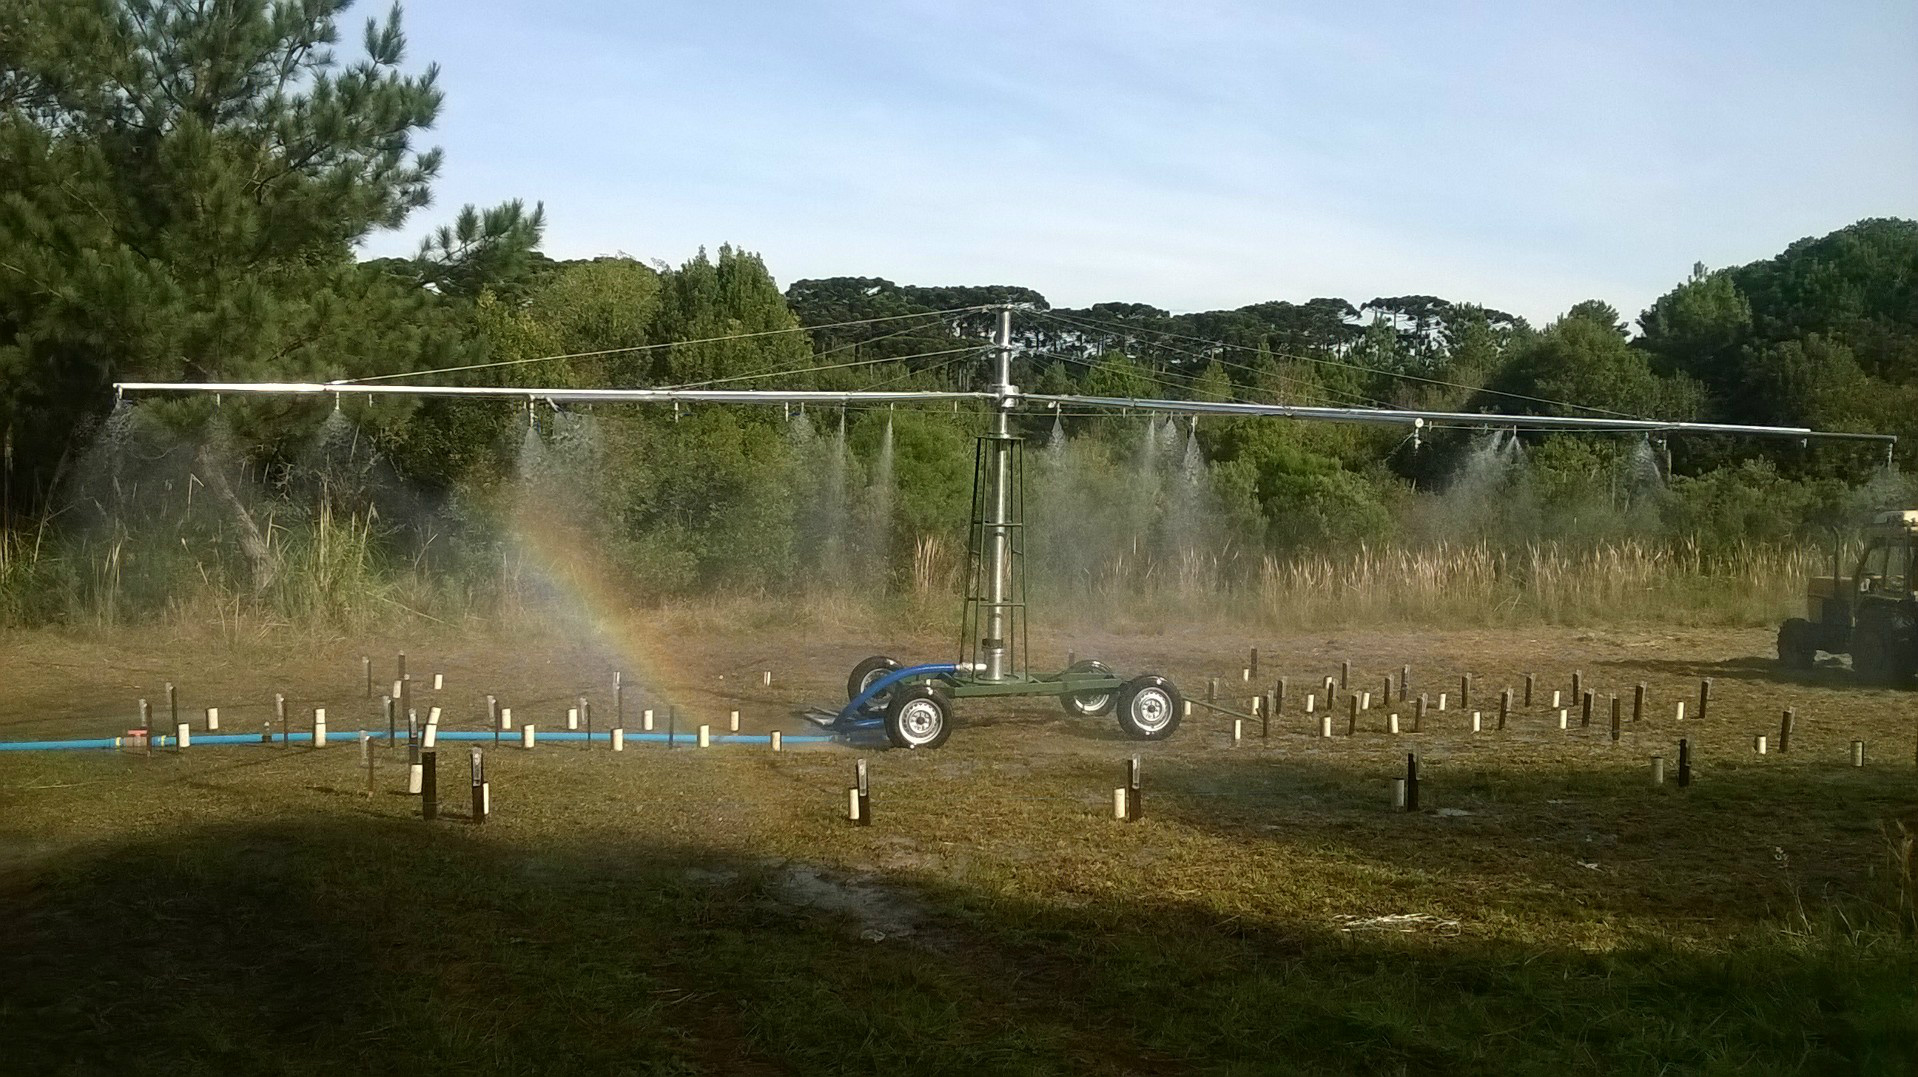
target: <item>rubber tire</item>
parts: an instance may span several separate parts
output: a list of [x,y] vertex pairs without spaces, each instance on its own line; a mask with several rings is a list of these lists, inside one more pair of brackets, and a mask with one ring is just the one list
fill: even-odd
[[1867,684],[1902,687],[1909,683],[1914,673],[1914,664],[1918,664],[1918,628],[1910,612],[1902,609],[1871,609],[1861,616],[1853,634],[1852,649],[1853,669],[1858,679]]
[[1787,669],[1808,670],[1815,666],[1818,648],[1813,641],[1814,627],[1806,618],[1791,618],[1782,623],[1777,634],[1777,650],[1779,663]]
[[[1150,741],[1167,739],[1176,731],[1182,719],[1184,707],[1183,697],[1171,682],[1160,676],[1147,674],[1133,679],[1120,688],[1116,707],[1118,724],[1128,738]],[[1155,721],[1146,719],[1136,710],[1142,706],[1152,706],[1155,712],[1164,707],[1163,717]]]
[[[885,727],[888,738],[895,747],[907,749],[936,749],[945,743],[952,731],[952,700],[941,688],[921,683],[907,686],[893,694],[885,715]],[[924,732],[911,729],[906,724],[909,710],[915,716],[926,715],[928,705],[936,718],[936,728],[929,737]]]
[[847,698],[849,702],[857,698],[878,675],[901,668],[900,663],[888,656],[873,656],[863,660],[853,667],[847,682]]
[[[1063,709],[1070,715],[1077,717],[1103,717],[1113,712],[1119,689],[1097,692],[1064,693],[1059,697]],[[1110,668],[1095,660],[1081,660],[1070,666],[1065,672],[1070,673],[1096,672],[1109,675],[1113,672]]]

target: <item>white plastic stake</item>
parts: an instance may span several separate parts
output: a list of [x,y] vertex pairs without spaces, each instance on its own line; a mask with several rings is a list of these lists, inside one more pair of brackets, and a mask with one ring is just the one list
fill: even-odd
[[1234,719],[1233,725],[1232,740],[1235,747],[1241,744],[1243,737],[1243,720],[1239,719]]
[[205,715],[206,727],[209,732],[217,732],[220,728],[220,720],[219,707],[206,708]]
[[644,709],[642,716],[642,727],[643,731],[650,732],[654,730],[654,709]]
[[772,685],[772,680],[773,676],[772,671],[767,670],[762,672],[762,685],[769,687]]
[[433,690],[438,691],[443,690],[443,674],[435,673],[433,678],[433,682],[432,686]]
[[735,733],[739,732],[740,726],[740,712],[736,709],[729,712],[729,731]]
[[1480,711],[1475,710],[1472,714],[1471,732],[1478,733],[1482,731],[1482,716]]
[[191,746],[191,737],[190,724],[185,722],[179,722],[176,727],[177,747],[183,750]]
[[1687,705],[1685,701],[1679,701],[1676,705],[1676,713],[1675,717],[1677,721],[1684,721],[1686,714],[1686,707]]
[[324,748],[327,743],[327,728],[326,713],[323,707],[315,710],[314,714],[312,743],[315,748]]
[[1322,738],[1329,738],[1333,736],[1332,716],[1329,713],[1321,717],[1320,734]]
[[1113,788],[1113,818],[1117,820],[1124,820],[1126,816],[1126,801],[1127,791],[1124,786]]
[[624,747],[624,729],[615,727],[611,732],[611,750],[615,752],[622,752]]
[[501,731],[511,731],[514,727],[512,721],[512,712],[510,708],[501,708],[500,713]]
[[430,722],[422,729],[421,746],[423,750],[435,749],[437,737],[437,724]]
[[1447,710],[1447,693],[1442,692],[1438,695],[1437,702],[1437,710],[1443,712]]
[[569,731],[578,730],[579,713],[578,708],[569,708],[567,712],[566,727]]
[[774,730],[769,735],[769,745],[772,752],[783,752],[783,737],[780,731]]
[[536,731],[534,723],[526,723],[521,728],[521,748],[526,749],[533,749],[536,744]]
[[700,748],[706,748],[710,747],[710,726],[702,724],[698,728],[697,746]]
[[1308,715],[1314,713],[1316,709],[1316,695],[1310,693],[1306,696],[1305,705],[1305,711]]
[[1763,735],[1759,735],[1754,737],[1754,750],[1756,754],[1761,755],[1767,754],[1767,737]]

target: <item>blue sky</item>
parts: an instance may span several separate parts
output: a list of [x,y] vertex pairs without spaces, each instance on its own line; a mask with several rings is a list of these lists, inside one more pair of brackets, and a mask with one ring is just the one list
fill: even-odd
[[[779,282],[858,274],[917,284],[1022,284],[1065,306],[1120,299],[1186,311],[1269,300],[1427,293],[1499,307],[1544,322],[1582,298],[1606,298],[1630,318],[1702,260],[1713,267],[1753,260],[1865,216],[1918,216],[1918,6],[1909,2],[1355,5],[1123,0],[1047,3],[813,3],[407,0],[410,63],[440,62],[448,102],[431,137],[447,154],[435,206],[368,244],[369,254],[411,253],[419,236],[465,202],[544,201],[553,257],[622,253],[674,263],[723,241],[762,252]],[[361,4],[354,22],[384,7]]]

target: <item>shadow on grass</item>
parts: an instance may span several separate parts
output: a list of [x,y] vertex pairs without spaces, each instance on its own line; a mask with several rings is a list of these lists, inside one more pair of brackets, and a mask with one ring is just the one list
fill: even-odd
[[1773,942],[1730,952],[1654,949],[1594,955],[1563,948],[1345,934],[1276,909],[1263,918],[1225,917],[1197,902],[1131,899],[1121,890],[1043,900],[936,878],[876,876],[860,884],[915,927],[904,936],[864,942],[859,901],[794,902],[782,866],[716,855],[693,845],[562,838],[519,844],[497,830],[336,815],[310,821],[207,828],[77,852],[1,877],[0,1027],[11,1071],[27,1073],[748,1073],[1495,1073],[1538,1072],[1909,1073],[1915,1059],[1910,947]]
[[1688,659],[1649,659],[1639,658],[1598,660],[1596,666],[1675,676],[1768,682],[1806,686],[1847,688],[1858,686],[1858,681],[1847,663],[1841,659],[1827,657],[1810,669],[1795,669],[1781,665],[1775,658],[1752,656],[1715,661]]

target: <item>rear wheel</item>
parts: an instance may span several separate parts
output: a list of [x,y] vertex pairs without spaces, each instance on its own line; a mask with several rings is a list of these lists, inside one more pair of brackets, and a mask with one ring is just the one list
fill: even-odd
[[1777,633],[1777,650],[1780,663],[1786,668],[1802,670],[1811,669],[1815,663],[1817,648],[1814,641],[1814,626],[1805,618],[1791,618],[1782,623]]
[[[1062,705],[1068,714],[1083,717],[1101,717],[1112,711],[1117,693],[1116,689],[1099,689],[1086,691],[1063,693],[1060,698]],[[1102,663],[1094,660],[1083,660],[1075,663],[1066,669],[1065,674],[1096,674],[1111,677],[1112,671]]]
[[1182,717],[1183,699],[1175,687],[1164,678],[1154,675],[1145,675],[1128,682],[1119,691],[1117,707],[1118,724],[1128,737],[1141,740],[1163,740],[1177,730]]
[[887,674],[901,668],[898,662],[886,656],[873,656],[862,661],[855,666],[849,676],[847,684],[847,697],[849,702],[859,697],[874,683]]
[[885,720],[886,733],[893,746],[904,748],[937,748],[945,743],[951,732],[951,699],[943,690],[928,684],[915,684],[893,692]]

